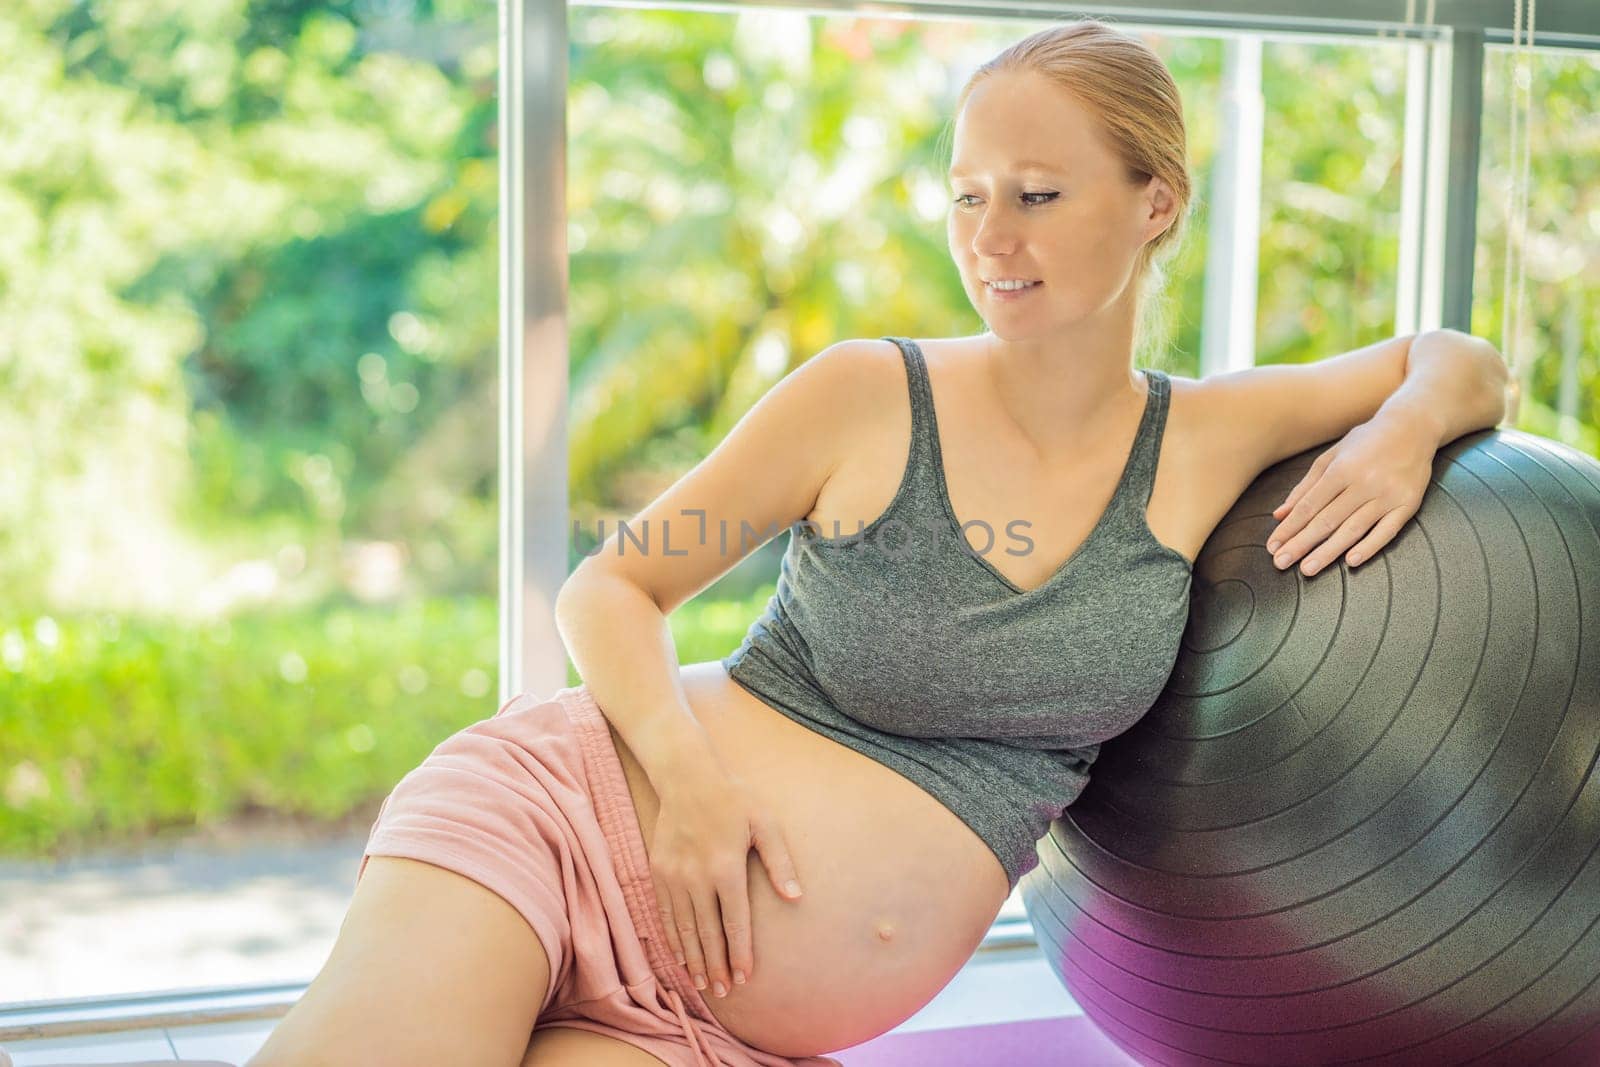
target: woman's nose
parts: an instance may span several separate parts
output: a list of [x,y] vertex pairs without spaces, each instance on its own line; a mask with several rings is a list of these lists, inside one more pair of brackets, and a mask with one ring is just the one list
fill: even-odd
[[1016,243],[1015,227],[1011,220],[1005,217],[1004,213],[990,211],[983,216],[972,239],[972,246],[975,254],[982,256],[1008,253],[1013,250]]

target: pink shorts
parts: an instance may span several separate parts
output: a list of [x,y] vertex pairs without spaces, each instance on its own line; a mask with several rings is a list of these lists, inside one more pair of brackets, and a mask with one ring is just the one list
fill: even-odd
[[536,932],[549,958],[552,980],[534,1030],[561,1025],[614,1036],[678,1067],[838,1067],[828,1057],[789,1058],[748,1046],[722,1027],[673,955],[658,913],[645,845],[619,757],[603,714],[585,686],[564,688],[542,701],[526,693],[510,699],[497,713],[450,736],[397,784],[380,809],[357,872],[358,883],[370,855],[395,856],[420,860],[455,871],[489,888],[514,906]]

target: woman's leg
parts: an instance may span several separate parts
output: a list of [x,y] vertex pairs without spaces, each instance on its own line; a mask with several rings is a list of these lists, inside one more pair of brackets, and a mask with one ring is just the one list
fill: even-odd
[[472,879],[426,862],[387,856],[369,856],[328,961],[247,1067],[348,1067],[355,1064],[381,1064],[390,1067],[517,1067],[521,1064],[551,980],[548,956],[531,926],[509,902]]
[[[569,1027],[551,1026],[537,1031],[530,1042],[520,1067],[662,1067],[675,1066],[624,1039]],[[684,1048],[682,1062],[690,1064],[692,1053]]]

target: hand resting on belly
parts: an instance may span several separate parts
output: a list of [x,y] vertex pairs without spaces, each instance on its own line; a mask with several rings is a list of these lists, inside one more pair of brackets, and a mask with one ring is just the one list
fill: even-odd
[[[725,767],[745,784],[779,823],[805,894],[797,901],[778,896],[756,851],[746,857],[754,965],[748,981],[721,998],[703,994],[714,1017],[740,1040],[780,1055],[809,1056],[845,1048],[887,1032],[926,1004],[971,957],[1008,895],[1008,877],[994,854],[966,824],[921,788],[888,768],[784,716],[728,677],[719,661],[681,667],[683,690]],[[613,730],[647,846],[653,841],[659,801],[640,765]]]

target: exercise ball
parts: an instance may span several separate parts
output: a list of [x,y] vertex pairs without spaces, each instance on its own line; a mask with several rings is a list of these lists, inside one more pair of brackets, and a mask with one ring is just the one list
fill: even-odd
[[1271,514],[1327,444],[1265,470],[1217,526],[1197,559],[1183,644],[1163,694],[1136,726],[1102,745],[1085,791],[1053,822],[1018,890],[1047,961],[1086,1015],[1136,1062],[1166,1065],[1600,1065],[1600,462],[1561,444],[1512,429],[1468,434],[1438,451],[1421,508],[1375,557],[1352,570],[1341,560],[1310,577],[1274,566],[1263,543],[1278,523]]

